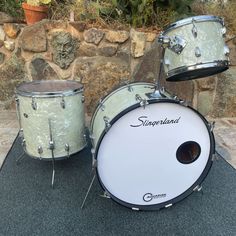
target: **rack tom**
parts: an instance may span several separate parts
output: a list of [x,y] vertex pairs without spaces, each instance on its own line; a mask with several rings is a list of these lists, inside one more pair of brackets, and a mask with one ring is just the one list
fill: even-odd
[[226,46],[224,38],[226,33],[226,29],[222,18],[214,16],[202,15],[204,16],[197,16],[184,19],[176,22],[167,27],[163,33],[159,36],[159,42],[163,43],[166,48],[164,54],[164,58],[163,62],[167,81],[178,81],[196,79],[216,74],[227,70],[229,65],[229,48]]

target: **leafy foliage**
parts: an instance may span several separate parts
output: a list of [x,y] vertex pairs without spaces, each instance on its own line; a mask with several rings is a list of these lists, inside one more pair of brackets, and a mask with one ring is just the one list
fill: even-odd
[[0,11],[4,12],[12,16],[17,18],[21,18],[23,14],[21,6],[21,3],[24,1],[22,0],[0,0]]

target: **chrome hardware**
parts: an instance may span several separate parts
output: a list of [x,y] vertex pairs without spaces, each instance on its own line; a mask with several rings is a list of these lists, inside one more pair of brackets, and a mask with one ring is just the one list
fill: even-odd
[[142,99],[140,95],[138,94],[136,94],[135,97],[136,101],[139,101],[140,105],[140,106],[145,108],[145,107],[148,103],[146,99]]
[[83,94],[81,99],[82,103],[86,102],[85,101],[85,96]]
[[179,36],[175,36],[170,42],[170,44],[169,49],[176,53],[176,54],[180,54],[183,50],[187,44],[187,41],[181,37]]
[[32,98],[32,102],[31,105],[33,109],[33,110],[37,110],[37,104],[35,100],[37,99],[33,96]]
[[224,47],[224,54],[227,56],[229,56],[230,52],[229,48],[226,44]]
[[161,46],[165,48],[168,47],[169,47],[170,41],[171,40],[170,37],[166,36],[164,36],[163,37],[162,32],[158,38],[158,42],[163,45]]
[[167,208],[168,208],[172,206],[174,204],[169,204],[164,207]]
[[132,92],[133,90],[132,86],[130,85],[129,84],[127,88],[129,92]]
[[161,35],[160,37],[159,35],[158,42],[161,43],[164,48],[168,48],[177,54],[180,54],[183,50],[187,44],[187,41],[183,38],[181,36],[177,36],[171,37]]
[[89,138],[92,140],[96,139],[95,138],[92,133],[89,135]]
[[15,99],[16,103],[16,110],[18,121],[19,121],[20,129],[22,129],[21,117],[20,112],[20,102],[18,97],[16,95]]
[[196,37],[197,39],[198,32],[197,28],[194,22],[194,19],[192,19],[193,28],[192,29],[192,33],[195,39]]
[[141,209],[137,208],[136,208],[132,207],[134,208],[130,208],[135,211],[139,211]]
[[70,155],[69,152],[70,148],[69,144],[66,143],[65,146],[65,151],[67,152],[67,156],[69,159]]
[[165,59],[164,62],[164,63],[169,69],[170,64],[170,60],[169,59]]
[[60,103],[62,108],[65,109],[65,102],[64,95],[61,95],[61,99],[62,99]]
[[109,193],[105,191],[104,192],[102,195],[99,195],[104,198],[110,199],[111,198]]
[[194,191],[200,192],[202,190],[202,186],[201,185],[197,185],[193,190]]
[[26,145],[26,141],[23,137],[21,144],[24,149],[25,149]]
[[221,30],[222,36],[225,37],[226,35],[227,30],[226,27],[223,27]]
[[196,47],[195,50],[195,56],[197,57],[201,57],[201,51],[199,47]]
[[38,146],[38,153],[40,157],[41,160],[41,154],[43,153],[43,149],[42,146]]
[[100,99],[99,104],[101,110],[104,111],[105,109],[105,105],[102,103],[102,99]]
[[53,140],[50,140],[49,143],[49,148],[50,150],[54,150],[55,146]]
[[43,150],[42,146],[38,146],[38,153],[41,155],[43,152]]
[[105,131],[107,132],[110,128],[111,127],[110,120],[107,116],[104,116],[103,119],[105,123]]
[[210,130],[212,133],[215,127],[215,121],[211,122],[213,123],[208,123],[208,125],[210,129]]
[[187,107],[189,105],[188,102],[189,101],[181,100],[180,99],[180,104]]

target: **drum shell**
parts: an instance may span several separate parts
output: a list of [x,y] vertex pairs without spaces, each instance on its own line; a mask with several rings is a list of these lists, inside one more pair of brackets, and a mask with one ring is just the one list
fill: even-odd
[[[164,58],[164,70],[169,81],[185,80],[193,78],[198,78],[211,75],[222,71],[228,68],[228,63],[229,59],[225,49],[226,46],[224,38],[224,27],[219,19],[207,16],[202,16],[198,17],[194,17],[195,21],[193,23],[189,20],[179,26],[173,27],[165,31],[163,34],[165,36],[172,37],[179,36],[188,42],[182,52],[178,54],[174,52],[168,48],[165,49]],[[187,78],[183,78],[185,77],[175,79],[175,75],[181,77],[182,72],[185,72],[192,69],[193,73]],[[212,70],[208,71],[206,70],[203,75],[198,75],[196,71],[199,69],[203,69],[209,66]],[[193,33],[192,33],[194,26],[198,32],[196,38]],[[196,56],[196,50],[199,50],[201,55]],[[216,67],[215,71],[211,68]],[[221,66],[223,68],[216,68]]]
[[154,92],[155,84],[143,82],[130,83],[132,84],[122,86],[110,93],[105,98],[101,100],[94,112],[91,120],[90,129],[91,134],[92,138],[92,142],[95,149],[96,148],[99,140],[103,132],[107,128],[104,121],[104,117],[110,118],[108,119],[111,120],[118,114],[126,109],[126,108],[138,103],[136,96],[137,94],[144,99],[148,99],[149,98],[145,95]]
[[[54,159],[62,159],[81,150],[86,146],[85,131],[83,96],[82,91],[79,92],[72,93],[68,96],[58,95],[39,95],[30,97],[29,95],[25,96],[18,92],[17,91],[18,109],[18,114],[21,128],[23,131],[23,135],[25,142],[25,151],[32,157],[46,159],[52,159],[52,154],[49,145],[50,138],[49,121],[50,119],[52,139],[54,143]],[[36,104],[37,108],[33,110],[32,101]],[[66,145],[69,145],[69,150],[66,150]],[[42,148],[42,153],[39,153],[39,148]],[[63,109],[62,102],[65,104]]]

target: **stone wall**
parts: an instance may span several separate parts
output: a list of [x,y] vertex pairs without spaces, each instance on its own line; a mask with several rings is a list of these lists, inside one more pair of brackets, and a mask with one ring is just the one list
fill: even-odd
[[[118,30],[116,31],[104,29],[89,28],[82,22],[67,22],[51,21],[45,20],[32,26],[28,26],[21,24],[12,23],[0,21],[0,104],[1,108],[8,109],[14,107],[14,93],[15,87],[24,81],[41,80],[41,79],[50,80],[76,80],[84,84],[86,112],[91,115],[99,100],[107,94],[115,87],[128,82],[139,81],[155,82],[158,77],[161,50],[159,45],[156,40],[156,34],[140,32],[133,29],[126,31]],[[232,90],[232,86],[234,85],[235,75],[229,76],[225,73],[219,75],[194,81],[180,82],[167,82],[163,80],[161,82],[170,92],[179,96],[187,101],[206,115],[219,117],[224,116],[235,116],[236,110],[232,110],[236,95]],[[224,106],[224,110],[218,109],[218,106],[222,106],[222,95],[225,99]],[[235,51],[235,42],[231,41],[231,49]],[[230,96],[221,93],[222,91],[229,92]],[[224,81],[228,81],[226,87]],[[233,60],[236,65],[234,56]]]

